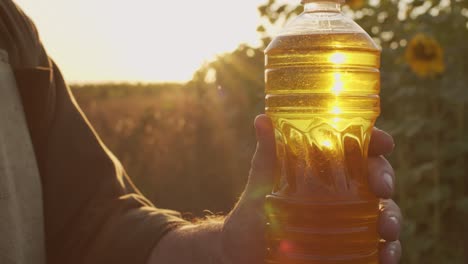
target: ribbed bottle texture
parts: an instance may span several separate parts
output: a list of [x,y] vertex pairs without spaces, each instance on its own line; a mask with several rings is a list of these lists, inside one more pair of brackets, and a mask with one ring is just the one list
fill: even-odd
[[274,191],[266,198],[267,228],[267,241],[268,245],[266,263],[285,264],[377,264],[379,238],[377,232],[378,200],[370,191],[368,184],[367,152],[373,125],[380,112],[379,90],[380,86],[380,51],[369,36],[363,31],[345,31],[307,34],[284,34],[275,38],[266,50],[266,113],[274,123],[279,164],[276,174]]

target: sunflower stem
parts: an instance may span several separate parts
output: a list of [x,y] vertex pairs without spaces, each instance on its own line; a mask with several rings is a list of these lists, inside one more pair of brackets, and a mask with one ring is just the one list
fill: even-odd
[[439,103],[436,96],[432,104],[432,108],[433,116],[436,122],[436,126],[435,130],[433,134],[433,152],[434,168],[433,173],[434,195],[435,195],[434,202],[433,227],[433,234],[436,241],[439,241],[441,226],[441,211],[440,202],[441,198],[440,187],[441,182],[440,167],[440,120],[440,110]]
[[[459,142],[463,142],[464,138],[465,122],[465,103],[463,102],[457,105],[457,124],[458,138]],[[457,168],[458,168],[463,172],[461,173],[465,172],[465,156],[466,155],[462,154],[457,157]],[[465,193],[466,183],[465,177],[458,177],[459,181],[459,191],[462,196]]]

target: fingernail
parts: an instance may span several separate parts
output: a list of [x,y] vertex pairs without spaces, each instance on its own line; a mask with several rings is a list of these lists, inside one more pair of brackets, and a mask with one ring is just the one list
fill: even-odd
[[392,224],[393,224],[395,228],[395,232],[397,232],[397,237],[401,236],[400,235],[400,223],[399,219],[395,216],[390,216],[389,218],[388,216],[388,221]]
[[264,128],[261,123],[258,119],[258,116],[254,123],[255,128],[256,132],[257,140],[262,136],[264,132]]
[[393,192],[394,186],[392,174],[391,176],[389,173],[385,172],[383,176],[384,177],[384,181],[386,186],[389,191],[389,192]]
[[395,262],[392,263],[399,263],[401,257],[398,252],[396,246],[393,245],[389,247],[388,252],[390,259],[391,259]]
[[390,221],[394,224],[397,225],[399,225],[399,221],[397,217],[393,216],[391,216],[388,218],[389,220]]
[[396,251],[393,247],[391,248],[390,248],[388,252],[391,259],[397,260],[396,259]]
[[269,136],[270,131],[272,131],[272,124],[266,120],[266,117],[262,115],[261,115],[257,117],[254,123],[254,125],[256,129],[257,140],[261,138],[263,138]]

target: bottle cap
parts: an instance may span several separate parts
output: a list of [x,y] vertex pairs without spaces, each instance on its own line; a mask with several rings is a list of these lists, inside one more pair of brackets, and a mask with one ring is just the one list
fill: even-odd
[[301,0],[301,4],[304,4],[314,2],[335,2],[341,4],[345,3],[345,0]]

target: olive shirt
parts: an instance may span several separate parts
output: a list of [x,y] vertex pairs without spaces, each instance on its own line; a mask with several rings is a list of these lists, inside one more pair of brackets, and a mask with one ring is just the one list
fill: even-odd
[[145,264],[153,248],[166,232],[177,226],[185,223],[177,212],[155,208],[149,201],[142,196],[132,183],[119,162],[103,144],[79,108],[57,65],[46,54],[33,24],[11,0],[0,0],[0,47],[8,52],[17,82],[33,144],[42,183],[47,264],[87,264],[91,263],[136,264]]

